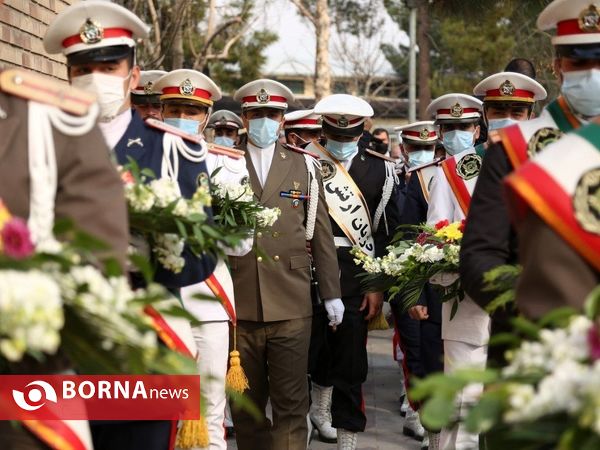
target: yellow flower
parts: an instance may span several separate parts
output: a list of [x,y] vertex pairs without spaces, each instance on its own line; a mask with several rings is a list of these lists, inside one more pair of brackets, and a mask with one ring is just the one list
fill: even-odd
[[445,239],[449,241],[457,241],[462,239],[463,234],[460,230],[461,224],[460,222],[454,222],[442,228],[435,233],[435,237],[441,238]]
[[2,200],[0,200],[0,231],[4,226],[12,217]]

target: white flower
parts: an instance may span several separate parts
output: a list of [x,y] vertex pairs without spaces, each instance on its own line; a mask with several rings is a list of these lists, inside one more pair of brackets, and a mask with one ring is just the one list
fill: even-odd
[[177,182],[168,178],[153,179],[149,184],[150,188],[155,197],[155,204],[159,207],[163,208],[166,207],[181,197],[180,191]]
[[60,343],[60,331],[64,324],[61,295],[58,284],[48,275],[39,271],[22,272],[7,270],[0,272],[0,353],[10,361],[19,361],[25,352],[44,352],[50,354],[55,353]]
[[221,182],[217,182],[214,186],[214,191],[215,195],[221,198],[226,198],[227,196],[230,200],[242,202],[249,202],[253,201],[253,192],[249,184],[245,183],[242,184],[238,183]]
[[157,258],[163,267],[175,273],[180,273],[185,264],[185,260],[180,256],[184,248],[185,241],[175,234],[155,234],[155,240],[156,244],[153,249],[157,256]]
[[174,215],[182,217],[186,217],[189,213],[188,203],[185,199],[181,198],[180,198],[175,205],[173,212]]
[[438,262],[444,259],[444,250],[434,245],[427,245],[423,247],[424,251],[416,257],[417,261],[427,263],[433,263]]
[[135,184],[125,185],[125,196],[128,203],[134,211],[141,212],[148,212],[154,205],[155,201],[155,197],[148,186],[141,184],[137,185]]
[[281,213],[281,209],[277,208],[265,208],[261,211],[257,213],[257,223],[259,227],[269,227],[273,225],[277,220]]

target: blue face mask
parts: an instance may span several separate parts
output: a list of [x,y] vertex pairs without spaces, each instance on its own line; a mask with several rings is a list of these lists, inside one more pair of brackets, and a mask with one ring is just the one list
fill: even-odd
[[491,131],[504,128],[509,126],[515,123],[517,123],[517,120],[510,118],[503,118],[501,119],[490,119],[488,122],[488,131]]
[[452,156],[467,150],[473,146],[474,138],[474,133],[469,131],[457,130],[452,130],[443,134],[443,144],[447,153]]
[[585,70],[568,72],[563,73],[563,82],[561,87],[561,91],[572,108],[578,113],[586,117],[595,117],[600,115],[600,69]]
[[261,118],[259,119],[255,119],[249,120],[249,124],[248,135],[253,144],[260,148],[265,148],[277,141],[280,122],[267,118]]
[[434,150],[417,150],[408,153],[408,165],[410,168],[419,166],[433,161],[434,155]]
[[358,141],[345,142],[341,142],[330,139],[328,139],[326,148],[332,155],[340,161],[346,161],[356,152],[358,148]]
[[214,143],[218,145],[220,145],[228,147],[234,147],[235,141],[232,139],[226,136],[216,136],[214,139]]
[[200,122],[195,120],[180,118],[165,118],[164,121],[166,124],[171,125],[178,128],[186,133],[191,135],[195,135],[199,133]]

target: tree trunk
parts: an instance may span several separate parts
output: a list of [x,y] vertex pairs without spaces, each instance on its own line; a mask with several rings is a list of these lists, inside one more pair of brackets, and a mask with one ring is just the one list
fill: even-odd
[[419,49],[418,58],[418,77],[417,81],[419,106],[418,104],[418,120],[424,120],[429,119],[425,114],[426,109],[431,101],[430,76],[430,48],[429,35],[430,23],[428,11],[428,2],[420,2],[417,13],[418,14],[417,43]]
[[181,14],[183,17],[175,17],[171,19],[179,22],[179,26],[175,29],[173,37],[171,53],[172,53],[172,65],[171,70],[179,69],[183,68],[184,62],[183,37],[182,25],[185,23],[183,16],[185,12],[185,4],[186,0],[177,0],[174,5],[174,10],[177,14]]
[[330,22],[327,0],[316,0],[316,7],[315,27],[316,45],[315,74],[315,100],[317,101],[331,93],[331,75],[329,61]]

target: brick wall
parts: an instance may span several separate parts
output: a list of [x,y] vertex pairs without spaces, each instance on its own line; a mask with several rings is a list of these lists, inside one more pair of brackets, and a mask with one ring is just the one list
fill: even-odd
[[5,67],[20,66],[62,79],[66,79],[66,72],[65,59],[60,55],[47,55],[43,47],[42,38],[50,22],[57,13],[76,0],[4,0],[0,0],[0,68]]

